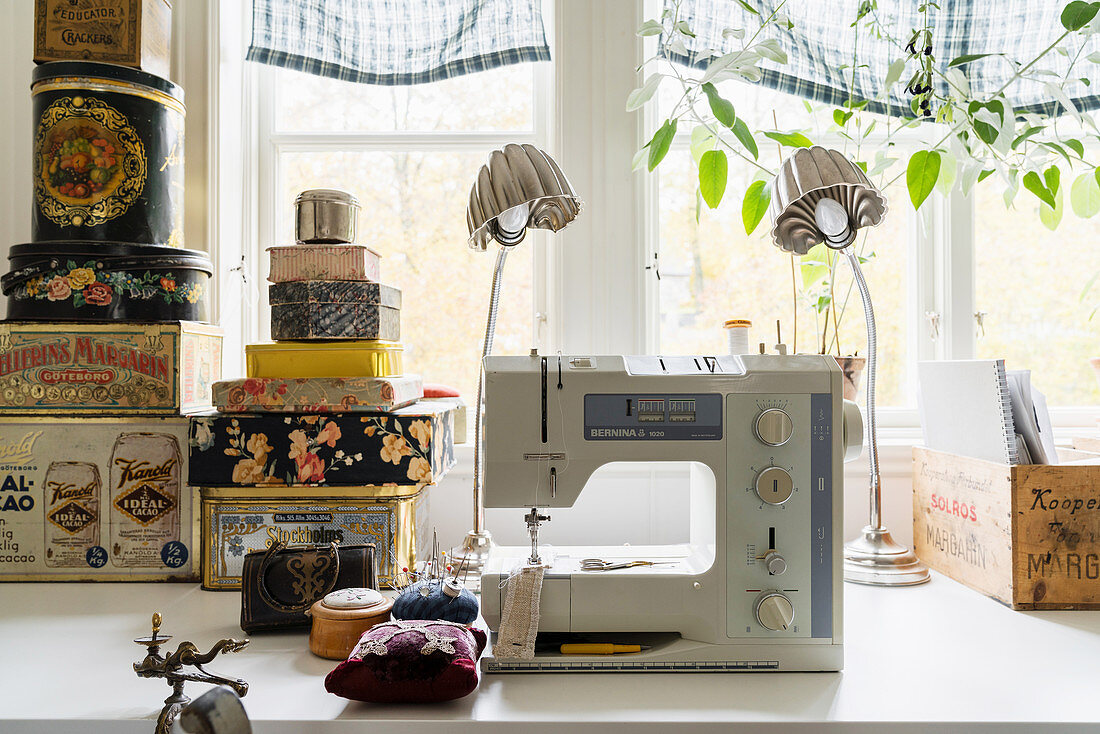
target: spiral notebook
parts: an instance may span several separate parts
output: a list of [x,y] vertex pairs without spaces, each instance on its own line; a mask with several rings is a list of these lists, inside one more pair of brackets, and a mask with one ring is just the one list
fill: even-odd
[[1020,463],[1010,392],[1004,360],[982,360],[927,361],[918,363],[919,407],[924,444],[931,449],[1012,465]]

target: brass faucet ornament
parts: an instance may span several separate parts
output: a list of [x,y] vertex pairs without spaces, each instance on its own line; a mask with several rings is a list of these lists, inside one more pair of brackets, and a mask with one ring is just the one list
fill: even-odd
[[[161,655],[159,648],[173,638],[169,635],[160,634],[162,615],[156,611],[152,616],[152,636],[135,638],[135,643],[146,647],[147,651],[143,660],[133,665],[136,675],[146,678],[163,678],[172,689],[158,718],[155,730],[156,734],[169,734],[173,723],[184,706],[192,700],[184,692],[184,683],[190,681],[227,686],[243,697],[248,692],[248,684],[244,680],[225,677],[207,671],[202,666],[212,661],[219,653],[239,652],[249,644],[249,640],[221,639],[207,653],[200,653],[198,647],[189,641],[181,642],[175,651],[166,657]],[[190,666],[194,671],[183,670]]]

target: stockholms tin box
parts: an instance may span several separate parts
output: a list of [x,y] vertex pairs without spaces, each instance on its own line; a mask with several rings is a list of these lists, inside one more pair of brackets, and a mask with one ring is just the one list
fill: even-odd
[[222,329],[192,322],[158,323],[117,322],[113,323],[77,323],[0,321],[0,413],[38,415],[175,415],[211,407],[211,385],[221,377]]
[[182,416],[159,418],[0,418],[0,581],[192,581],[198,579],[197,536],[197,503],[189,486],[185,457],[189,419]]
[[421,401],[388,413],[278,414],[266,413],[208,414],[192,416],[190,443],[190,477],[196,487],[239,486],[413,486],[437,483],[454,464],[454,415],[458,405],[452,402]]
[[414,568],[418,555],[426,546],[429,489],[425,487],[403,488],[365,486],[327,489],[323,497],[303,497],[293,490],[269,488],[202,488],[202,588],[217,590],[239,590],[244,557],[249,551],[265,549],[278,540],[290,545],[339,543],[344,544],[375,543],[380,584],[389,585],[403,568]]

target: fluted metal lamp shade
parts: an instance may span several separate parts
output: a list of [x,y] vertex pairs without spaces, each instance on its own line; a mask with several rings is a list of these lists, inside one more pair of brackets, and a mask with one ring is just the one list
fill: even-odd
[[[784,161],[774,181],[770,209],[773,242],[782,250],[804,256],[811,247],[824,241],[832,248],[840,249],[852,243],[859,228],[880,223],[886,211],[886,200],[869,180],[861,168],[837,151],[816,146],[800,149]],[[839,203],[848,218],[848,227],[841,236],[827,239],[819,224],[818,205],[825,198]]]
[[582,203],[556,162],[545,152],[530,144],[509,144],[490,153],[488,162],[482,167],[470,193],[467,215],[470,249],[485,251],[493,239],[507,248],[522,242],[528,228],[546,229],[557,232],[572,221],[581,211]]

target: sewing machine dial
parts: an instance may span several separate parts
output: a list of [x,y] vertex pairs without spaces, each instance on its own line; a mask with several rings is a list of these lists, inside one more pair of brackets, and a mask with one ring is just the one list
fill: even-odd
[[754,606],[754,614],[758,623],[765,628],[772,631],[784,631],[790,628],[794,617],[793,605],[788,597],[777,591],[770,591],[762,594],[757,600]]
[[785,444],[791,439],[793,432],[793,422],[787,412],[777,407],[769,407],[761,412],[756,418],[754,424],[754,433],[758,440],[769,446],[781,446]]
[[757,474],[754,488],[757,495],[766,503],[775,506],[782,505],[790,498],[794,490],[793,479],[789,471],[781,467],[775,466],[769,466]]

